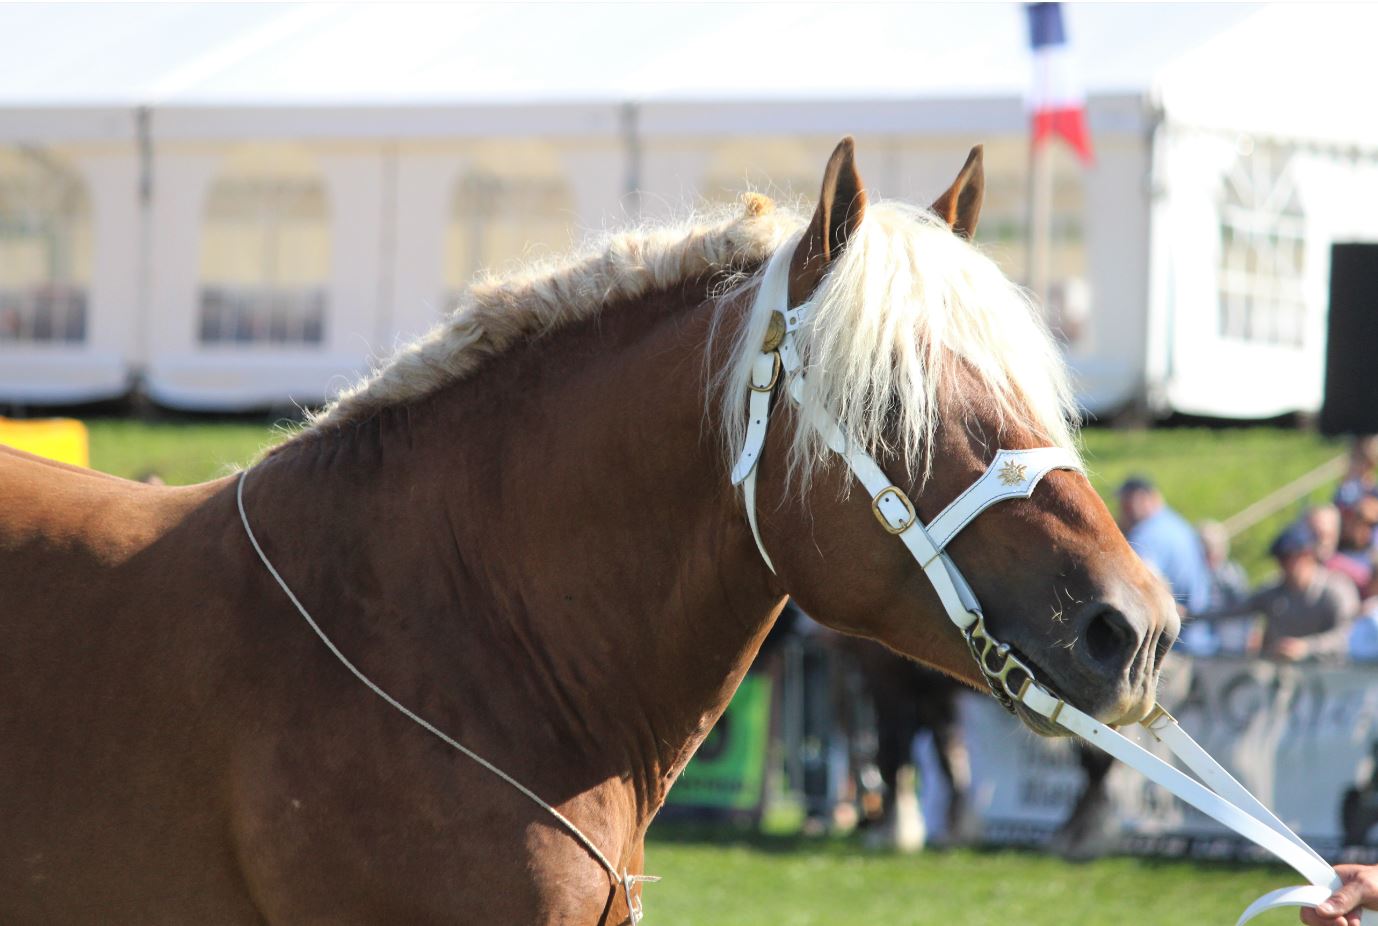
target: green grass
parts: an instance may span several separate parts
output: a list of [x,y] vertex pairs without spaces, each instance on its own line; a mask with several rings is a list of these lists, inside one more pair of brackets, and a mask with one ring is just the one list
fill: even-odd
[[283,434],[267,423],[241,422],[146,422],[118,419],[91,419],[86,422],[89,431],[92,468],[131,479],[141,479],[154,472],[169,484],[179,485],[200,482],[226,475],[236,466],[251,462],[262,448],[280,440]]
[[[1186,923],[1229,924],[1262,892],[1300,882],[1298,876],[1280,867],[1117,857],[1079,865],[1031,852],[948,850],[909,856],[864,851],[853,839],[812,840],[655,825],[647,842],[646,871],[665,880],[643,887],[647,922],[692,926],[803,926],[845,924],[936,926],[1017,923],[1027,926],[1064,926],[1093,923],[1175,926]],[[1258,919],[1265,926],[1297,922],[1295,912],[1282,911]]]
[[[1302,431],[1266,428],[1216,430],[1197,428],[1187,429],[1129,431],[1098,429],[1083,432],[1093,483],[1114,511],[1114,490],[1127,476],[1138,473],[1151,477],[1162,490],[1169,504],[1193,522],[1203,519],[1224,519],[1345,451],[1345,443]],[[1234,554],[1255,580],[1275,569],[1266,551],[1274,536],[1300,511],[1300,501],[1244,532],[1234,540]],[[1328,501],[1335,486],[1329,483],[1311,494],[1309,501]]]

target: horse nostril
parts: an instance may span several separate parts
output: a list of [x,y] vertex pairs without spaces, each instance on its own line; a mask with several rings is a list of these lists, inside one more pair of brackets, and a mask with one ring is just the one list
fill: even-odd
[[1159,634],[1155,643],[1153,667],[1155,670],[1161,666],[1164,659],[1175,641],[1175,636],[1170,629],[1165,628]]
[[1096,603],[1085,621],[1083,634],[1089,656],[1095,663],[1118,671],[1127,664],[1138,649],[1140,641],[1139,636],[1127,617],[1117,609],[1105,603]]

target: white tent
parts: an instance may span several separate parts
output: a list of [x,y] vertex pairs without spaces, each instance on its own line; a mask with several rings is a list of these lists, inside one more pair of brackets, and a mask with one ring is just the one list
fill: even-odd
[[[1023,12],[1016,4],[646,4],[0,6],[0,145],[52,158],[80,177],[86,191],[85,327],[81,338],[37,343],[0,339],[0,400],[69,401],[124,392],[132,375],[158,401],[184,407],[229,408],[321,399],[380,351],[431,322],[455,287],[452,253],[478,248],[456,213],[473,204],[454,191],[474,165],[502,174],[508,148],[532,177],[524,202],[582,230],[715,191],[730,180],[771,178],[787,190],[806,192],[838,134],[857,134],[866,179],[883,194],[921,200],[944,186],[971,143],[989,141],[991,159],[1011,165],[1003,195],[992,180],[992,249],[1015,262],[1028,60]],[[1143,401],[1151,408],[1250,417],[1317,405],[1328,239],[1376,232],[1349,208],[1346,184],[1373,182],[1372,158],[1342,153],[1378,144],[1370,61],[1358,44],[1378,26],[1373,7],[1100,4],[1067,8],[1068,31],[1081,64],[1098,162],[1083,174],[1069,163],[1060,169],[1074,245],[1065,293],[1089,292],[1089,313],[1077,318],[1072,296],[1059,319],[1087,406],[1100,412]],[[1302,186],[1304,321],[1252,344],[1254,304],[1223,290],[1220,189],[1246,146],[1287,151],[1286,182]],[[284,251],[320,273],[292,283],[291,313],[309,316],[263,338],[226,336],[215,276],[238,272],[206,249],[238,241],[234,194],[260,167],[244,146],[290,146],[303,165],[285,181],[306,203],[288,219]],[[1221,321],[1235,297],[1246,322]]]

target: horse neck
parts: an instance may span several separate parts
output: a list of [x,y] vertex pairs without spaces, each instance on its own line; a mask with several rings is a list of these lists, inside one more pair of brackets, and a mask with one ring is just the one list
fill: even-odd
[[[400,617],[415,638],[419,622],[435,624],[405,659],[392,639],[391,671],[409,659],[418,689],[459,677],[486,704],[504,703],[511,729],[549,731],[553,746],[601,765],[588,779],[629,781],[643,826],[735,690],[780,606],[728,482],[717,435],[706,425],[704,348],[713,309],[700,293],[622,306],[491,361],[478,374],[413,404],[384,411],[366,423],[310,437],[272,457],[250,479],[251,504],[270,538],[292,531],[294,548],[269,555],[296,558],[282,571],[306,577],[298,596],[343,602],[333,619],[354,624],[360,646],[392,632]],[[452,710],[467,725],[477,721],[461,702]],[[503,757],[520,768],[524,757]]]

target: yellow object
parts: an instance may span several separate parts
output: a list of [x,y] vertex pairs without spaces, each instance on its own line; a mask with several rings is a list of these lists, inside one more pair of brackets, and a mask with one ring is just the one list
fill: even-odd
[[89,440],[87,428],[80,420],[62,418],[31,420],[16,420],[0,417],[0,443],[12,447],[54,460],[89,468]]

